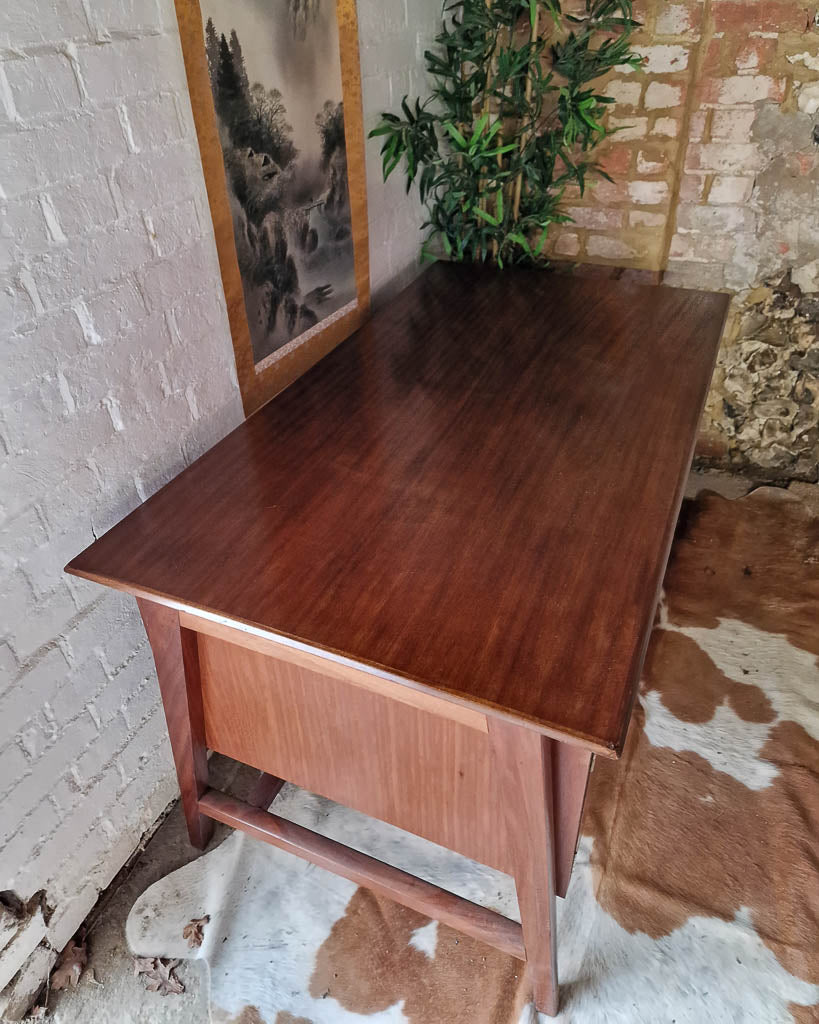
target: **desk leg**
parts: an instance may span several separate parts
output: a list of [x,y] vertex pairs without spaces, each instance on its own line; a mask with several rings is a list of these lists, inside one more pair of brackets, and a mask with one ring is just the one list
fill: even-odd
[[590,771],[592,753],[578,746],[552,740],[553,809],[555,828],[555,878],[556,894],[562,898],[566,896],[579,836],[583,809]]
[[180,626],[179,613],[175,610],[145,599],[137,599],[139,608],[153,653],[181,795],[182,804],[192,845],[203,850],[212,835],[214,821],[198,812],[198,801],[208,787],[208,769],[196,634]]
[[528,967],[533,986],[535,1007],[541,1012],[554,1017],[558,1009],[558,990],[556,940],[552,751],[553,741],[531,729],[488,716],[489,737],[499,783],[500,798],[504,809],[506,831],[512,860]]

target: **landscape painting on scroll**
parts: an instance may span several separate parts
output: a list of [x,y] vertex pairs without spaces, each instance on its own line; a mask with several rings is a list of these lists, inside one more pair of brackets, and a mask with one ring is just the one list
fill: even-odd
[[223,155],[235,240],[254,359],[257,365],[355,300],[356,293],[338,30],[334,5],[328,0],[201,0],[208,68]]
[[362,325],[370,310],[364,138],[355,0],[174,0],[234,348],[238,378],[246,414],[250,414]]

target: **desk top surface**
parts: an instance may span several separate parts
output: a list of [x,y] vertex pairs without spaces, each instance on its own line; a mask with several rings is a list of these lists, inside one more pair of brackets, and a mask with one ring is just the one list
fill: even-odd
[[727,306],[727,296],[530,271],[497,271],[437,264],[349,339],[70,563],[69,573],[256,627],[491,712],[511,715],[610,755],[622,748],[700,415]]

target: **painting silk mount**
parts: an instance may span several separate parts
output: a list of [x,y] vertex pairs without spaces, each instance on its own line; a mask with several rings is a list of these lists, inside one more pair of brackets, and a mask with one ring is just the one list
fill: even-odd
[[237,372],[245,414],[249,415],[302,374],[364,323],[370,308],[368,233],[364,139],[357,24],[355,0],[336,0],[349,197],[355,285],[355,298],[260,361],[254,355],[237,250],[225,166],[208,66],[200,0],[175,0],[182,50],[213,225],[234,350]]

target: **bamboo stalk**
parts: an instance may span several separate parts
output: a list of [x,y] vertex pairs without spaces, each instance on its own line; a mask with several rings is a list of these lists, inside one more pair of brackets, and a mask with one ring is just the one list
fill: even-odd
[[[522,189],[523,174],[522,169],[518,172],[515,182],[513,204],[513,220],[517,220],[520,208]],[[534,45],[539,37],[540,8],[538,7],[530,29],[530,44]],[[527,70],[527,80],[525,90],[525,97],[527,105],[531,100],[533,85],[531,70],[531,58]],[[521,137],[519,151],[522,155],[531,135],[531,129],[522,132]]]

